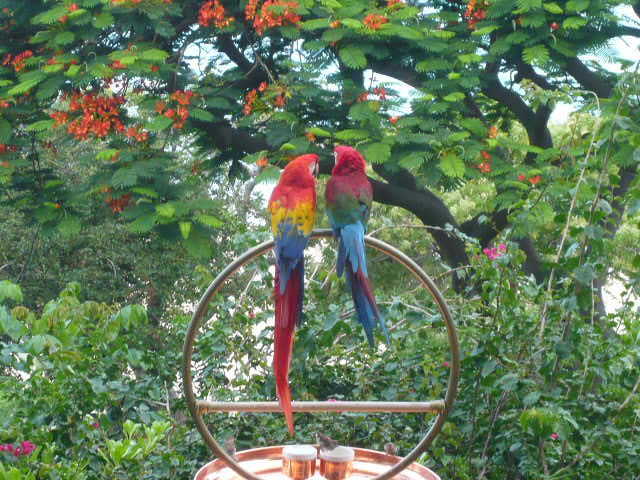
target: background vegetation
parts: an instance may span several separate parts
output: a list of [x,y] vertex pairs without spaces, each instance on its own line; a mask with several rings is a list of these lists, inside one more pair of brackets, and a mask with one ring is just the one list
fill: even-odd
[[[321,191],[332,164],[331,150],[336,142],[356,145],[368,158],[376,203],[368,232],[406,251],[432,275],[445,294],[458,325],[463,357],[459,397],[443,433],[420,460],[447,479],[637,478],[640,471],[640,325],[638,321],[640,108],[637,44],[639,3],[631,1],[583,0],[454,1],[278,0],[240,2],[212,0],[0,0],[0,411],[0,479],[190,478],[210,457],[188,417],[180,389],[181,344],[195,303],[214,276],[236,255],[270,237],[264,200],[290,156],[315,151],[322,157]],[[308,254],[306,322],[298,332],[291,380],[295,399],[430,399],[442,397],[450,370],[444,326],[433,304],[401,268],[371,251],[369,257],[376,293],[393,336],[389,348],[368,349],[342,284],[333,273],[333,242],[317,242]],[[272,300],[271,256],[265,256],[243,269],[213,302],[198,340],[193,367],[199,396],[219,399],[275,399],[275,386],[270,370]],[[429,418],[411,415],[297,415],[297,438],[289,438],[280,415],[207,415],[219,441],[235,435],[239,449],[293,442],[313,442],[319,429],[350,445],[378,449],[393,440],[405,455],[428,428]],[[558,106],[573,113],[550,123]],[[327,226],[321,198],[318,226]]]

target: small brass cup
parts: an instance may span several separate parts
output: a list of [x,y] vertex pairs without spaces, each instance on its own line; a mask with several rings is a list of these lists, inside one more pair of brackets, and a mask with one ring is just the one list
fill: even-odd
[[315,447],[310,445],[288,445],[283,448],[282,455],[282,473],[294,480],[304,480],[314,475],[316,466],[317,451]]
[[323,450],[320,451],[320,474],[328,480],[344,480],[350,476],[353,470],[353,462],[355,455],[353,448],[339,446],[334,449],[329,451]]

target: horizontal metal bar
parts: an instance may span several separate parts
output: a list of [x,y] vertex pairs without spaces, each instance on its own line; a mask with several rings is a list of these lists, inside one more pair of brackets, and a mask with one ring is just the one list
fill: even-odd
[[[292,401],[292,408],[294,412],[396,412],[413,413],[417,412],[442,413],[445,408],[444,399],[424,402],[386,402],[364,401]],[[278,402],[217,402],[196,400],[196,407],[200,413],[213,412],[283,412]]]

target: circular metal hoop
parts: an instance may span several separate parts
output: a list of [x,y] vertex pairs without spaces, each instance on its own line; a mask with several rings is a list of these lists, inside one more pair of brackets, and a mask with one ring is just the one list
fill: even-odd
[[[451,409],[456,396],[459,377],[460,364],[459,347],[456,329],[445,300],[432,280],[421,267],[405,254],[383,241],[368,236],[364,238],[366,244],[394,259],[409,270],[429,292],[438,307],[447,329],[451,355],[450,375],[444,402],[444,406],[423,438],[409,454],[389,469],[370,480],[388,480],[416,461],[420,454],[426,450],[440,431]],[[210,433],[201,415],[193,390],[191,367],[195,338],[210,301],[232,275],[245,264],[274,248],[274,241],[267,241],[247,251],[227,266],[214,280],[203,295],[193,316],[186,335],[183,351],[183,385],[188,407],[199,431],[210,450],[219,458],[223,459],[231,469],[247,480],[263,480],[260,476],[253,474],[245,469],[222,449]],[[333,238],[333,230],[321,229],[312,231],[310,239]]]

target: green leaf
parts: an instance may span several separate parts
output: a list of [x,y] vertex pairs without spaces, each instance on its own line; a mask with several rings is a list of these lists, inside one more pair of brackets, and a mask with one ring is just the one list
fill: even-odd
[[304,30],[315,30],[323,28],[329,28],[329,18],[317,18],[319,19],[314,19],[303,22],[299,24]]
[[464,93],[460,92],[453,92],[443,97],[443,101],[444,100],[448,102],[454,102],[463,100],[465,97]]
[[202,224],[213,228],[217,228],[221,227],[224,223],[219,219],[216,216],[200,214],[195,217],[198,222]]
[[37,15],[31,19],[31,23],[36,24],[51,24],[59,21],[59,19],[68,13],[68,7],[63,5],[54,8],[41,13]]
[[416,71],[425,73],[432,71],[444,70],[448,70],[453,66],[447,60],[440,58],[434,58],[432,59],[425,60],[416,64]]
[[50,98],[58,94],[61,86],[65,81],[65,77],[61,74],[50,78],[41,83],[36,94],[36,99],[42,100]]
[[152,198],[157,198],[160,196],[159,195],[156,191],[151,188],[147,187],[132,187],[131,191],[140,195],[146,196]]
[[354,45],[350,45],[339,50],[339,55],[342,60],[348,67],[356,69],[362,69],[367,65],[367,61],[365,56],[362,50],[358,47]]
[[81,67],[80,65],[70,65],[65,73],[65,76],[72,77],[77,76],[79,72],[80,74]]
[[525,12],[536,9],[542,7],[542,0],[517,0],[517,4],[519,8],[518,10],[521,12]]
[[66,45],[73,42],[75,38],[74,34],[71,32],[67,31],[57,34],[54,38],[53,44],[58,45]]
[[306,132],[311,133],[316,136],[319,137],[331,137],[332,134],[328,131],[318,127],[314,127],[306,129]]
[[5,119],[1,117],[0,118],[0,143],[6,143],[9,139],[11,137],[12,131],[12,125]]
[[562,8],[556,3],[554,2],[550,2],[552,3],[545,3],[543,4],[543,8],[547,11],[553,14],[562,14],[563,12]]
[[[8,95],[13,96],[22,94],[27,92],[44,80],[48,76],[43,72],[38,71],[36,72],[30,72],[29,78],[22,81],[8,91]],[[25,78],[26,76],[22,77]]]
[[579,12],[587,9],[591,1],[587,0],[571,0],[567,2],[566,6],[566,10],[570,12]]
[[483,366],[481,372],[481,376],[484,378],[488,376],[492,373],[494,372],[497,367],[497,363],[495,360],[491,359],[487,361],[486,361]]
[[108,12],[104,12],[99,14],[94,18],[93,23],[94,26],[99,29],[103,29],[114,25],[115,20],[112,14]]
[[211,240],[209,236],[198,230],[194,230],[186,241],[184,239],[184,245],[187,251],[193,256],[199,258],[209,258],[212,254]]
[[52,127],[55,123],[56,122],[52,119],[48,119],[50,120],[41,120],[33,123],[27,126],[26,129],[28,131],[33,131],[38,132],[46,130]]
[[524,48],[522,57],[524,61],[530,64],[535,65],[541,65],[547,62],[549,58],[549,52],[547,48],[543,45],[535,45],[535,46]]
[[106,149],[101,151],[97,154],[95,158],[99,160],[111,161],[119,152],[119,150],[117,149],[109,148],[111,149]]
[[129,230],[134,233],[145,233],[153,229],[156,223],[157,215],[155,214],[142,215],[144,216],[139,217],[128,226]]
[[4,305],[0,305],[0,332],[8,335],[13,341],[17,342],[21,336],[25,335],[27,331],[26,327],[21,323],[16,320],[7,309]]
[[146,128],[151,131],[160,131],[165,129],[172,125],[173,120],[163,115],[158,115],[149,123],[147,123]]
[[463,159],[458,156],[454,153],[445,153],[440,160],[439,167],[446,176],[453,177],[463,177],[466,169]]
[[182,236],[184,240],[188,239],[191,231],[192,225],[192,223],[187,221],[183,221],[179,222],[179,228]]
[[139,57],[144,60],[161,62],[165,60],[169,55],[168,53],[163,50],[158,49],[154,48],[150,48],[152,49],[145,50],[139,53]]
[[380,143],[374,143],[369,145],[365,148],[363,153],[368,162],[374,164],[383,163],[389,159],[391,154],[391,148],[388,144]]
[[157,214],[163,217],[171,218],[175,216],[176,211],[175,206],[170,203],[166,203],[164,204],[158,205],[156,206],[156,210]]
[[79,218],[71,215],[66,215],[63,219],[57,226],[57,230],[59,231],[61,235],[65,237],[75,235],[79,233],[81,229],[81,223]]
[[8,298],[16,302],[23,302],[23,294],[20,286],[8,280],[2,280],[0,283],[0,302],[2,302]]
[[208,122],[213,122],[215,119],[214,115],[207,111],[199,108],[195,108],[191,110],[190,111],[190,115],[197,119]]
[[587,24],[587,19],[582,17],[574,16],[575,17],[570,17],[564,20],[562,26],[564,29],[571,30],[575,30],[581,28]]
[[335,135],[336,139],[345,141],[352,140],[363,139],[368,138],[369,134],[367,131],[361,130],[351,129],[347,129],[338,132],[337,131]]
[[585,286],[590,286],[592,281],[592,280],[596,278],[596,274],[593,269],[590,265],[582,265],[574,270],[574,276],[577,281],[581,284]]
[[535,391],[528,393],[523,399],[523,406],[527,408],[537,403],[541,396],[540,392],[536,391]]
[[112,176],[111,181],[111,185],[119,188],[132,186],[136,184],[138,176],[134,169],[130,167],[121,167],[116,170]]

